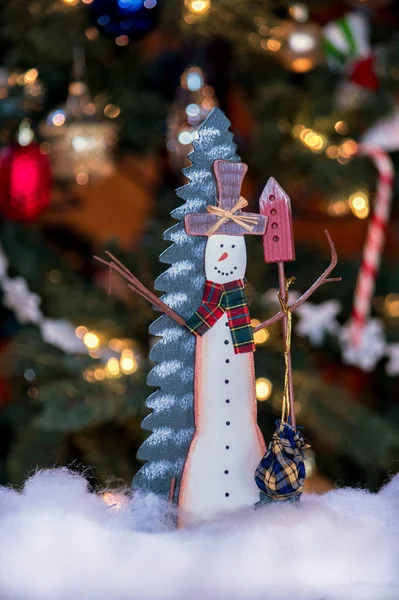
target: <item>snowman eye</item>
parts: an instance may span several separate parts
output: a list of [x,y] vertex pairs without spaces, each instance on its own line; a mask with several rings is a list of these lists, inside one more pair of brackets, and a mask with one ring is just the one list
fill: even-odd
[[232,245],[232,248],[235,248],[235,245]]
[[223,248],[223,244],[221,244],[220,247]]

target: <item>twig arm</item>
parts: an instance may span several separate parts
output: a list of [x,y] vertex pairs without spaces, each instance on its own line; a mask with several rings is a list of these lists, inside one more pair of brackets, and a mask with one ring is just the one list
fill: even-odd
[[[338,260],[334,244],[328,231],[324,230],[330,247],[331,257],[330,264],[324,272],[313,284],[294,304],[290,306],[291,312],[293,312],[302,304],[308,300],[319,287],[326,283],[336,282],[341,281],[342,278],[330,278],[328,277],[337,264]],[[285,314],[282,310],[252,329],[256,332],[277,322],[284,318]]]
[[[114,271],[118,272],[128,283],[128,288],[136,293],[158,308],[162,312],[168,316],[177,323],[182,326],[184,326],[185,322],[183,318],[159,298],[149,290],[118,260],[109,253],[107,253],[112,259],[111,263],[94,255],[95,259],[105,265],[110,269],[110,274]],[[108,292],[111,293],[111,285]]]

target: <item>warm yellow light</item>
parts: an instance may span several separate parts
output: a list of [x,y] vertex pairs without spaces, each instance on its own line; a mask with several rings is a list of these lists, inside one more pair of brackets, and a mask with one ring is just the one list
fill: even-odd
[[195,14],[199,15],[203,15],[207,13],[210,9],[211,5],[211,0],[189,0],[185,3],[189,11]]
[[96,368],[94,372],[94,376],[97,381],[101,381],[105,379],[105,374],[103,369],[101,368]]
[[83,374],[84,379],[89,382],[92,383],[96,380],[95,379],[93,371],[89,370],[86,370]]
[[291,69],[295,72],[301,73],[309,71],[313,66],[313,62],[310,58],[306,58],[302,57],[303,58],[298,58],[294,59],[291,63]]
[[352,155],[356,153],[358,149],[358,145],[355,141],[355,140],[350,139],[346,139],[340,146],[340,152],[344,152],[349,155]]
[[338,146],[334,145],[330,145],[326,150],[326,155],[331,159],[336,159],[339,155],[339,150]]
[[300,124],[298,124],[294,126],[292,130],[292,133],[294,137],[300,137],[301,133],[303,132],[305,128],[304,125]]
[[360,219],[364,219],[368,217],[369,213],[369,208],[370,207],[366,206],[364,208],[357,210],[353,209],[353,213],[356,217]]
[[202,105],[205,110],[210,110],[215,106],[215,102],[214,98],[210,97],[203,99]]
[[185,14],[184,17],[183,16],[185,22],[190,25],[196,22],[197,17],[195,15],[188,12],[188,13]]
[[136,372],[138,367],[136,359],[132,351],[126,349],[122,354],[120,361],[120,367],[122,372],[127,375]]
[[64,114],[60,112],[58,113],[57,113],[52,117],[52,121],[55,126],[62,126],[65,122],[66,118]]
[[88,334],[88,329],[84,326],[78,326],[75,331],[76,336],[81,339],[83,339],[86,334],[87,332]]
[[307,128],[303,128],[302,131],[297,130],[299,133],[299,137],[304,144],[314,152],[321,152],[324,148],[327,142],[325,136],[318,133],[312,130]]
[[364,191],[360,190],[352,194],[349,198],[348,203],[353,213],[356,217],[360,219],[364,219],[368,217],[369,213],[369,205],[368,194]]
[[352,201],[352,205],[354,209],[359,211],[364,210],[367,204],[365,198],[361,196],[356,196]]
[[99,339],[98,335],[92,332],[89,332],[84,335],[83,340],[88,349],[94,349],[98,347],[100,343],[100,339]]
[[269,338],[269,333],[266,329],[262,329],[254,333],[254,338],[255,344],[260,345],[266,342]]
[[325,147],[326,141],[324,137],[319,135],[312,146],[311,147],[312,150],[317,153],[321,152],[324,148]]
[[280,50],[281,46],[281,42],[279,40],[273,39],[271,39],[267,41],[266,46],[269,51],[276,52]]
[[64,4],[71,6],[74,6],[78,4],[79,0],[62,0]]
[[115,118],[119,116],[120,112],[120,108],[116,105],[112,104],[108,104],[104,109],[104,115],[109,118]]
[[309,132],[304,135],[304,140],[303,138],[304,143],[308,145],[308,146],[312,146],[317,138],[317,137],[314,132],[310,130]]
[[265,401],[270,397],[272,390],[272,384],[269,379],[263,378],[258,378],[256,381],[256,396],[259,401]]
[[33,68],[32,68],[25,73],[24,78],[25,83],[30,84],[34,83],[36,80],[38,76],[38,72],[37,69]]
[[349,129],[349,128],[346,122],[341,120],[337,122],[336,122],[334,127],[336,132],[340,134],[341,135],[345,135],[348,133]]
[[123,343],[122,340],[121,340],[114,338],[110,340],[109,344],[109,348],[114,351],[116,352],[120,352],[121,351],[123,347]]
[[7,80],[7,82],[10,87],[13,87],[18,84],[17,83],[19,75],[19,74],[15,72],[10,74]]
[[311,131],[309,128],[302,128],[302,130],[299,135],[300,138],[303,143],[306,137]]
[[327,207],[327,213],[331,215],[332,216],[341,216],[347,214],[350,210],[350,209],[346,200],[341,199],[330,203]]
[[305,23],[308,19],[309,10],[307,6],[305,4],[301,3],[293,3],[289,8],[289,13],[292,18],[296,21],[300,23]]
[[388,294],[385,300],[384,307],[384,312],[389,316],[394,318],[398,318],[399,316],[399,294],[395,293],[391,293],[389,294]]
[[96,112],[96,107],[94,103],[90,102],[91,103],[88,103],[84,106],[83,111],[85,115],[90,116],[94,115]]
[[250,323],[253,328],[257,327],[260,323],[261,322],[257,319],[251,319]]
[[368,206],[368,195],[365,191],[359,190],[350,195],[349,199],[349,203],[352,208],[356,210],[360,210],[364,209],[365,206]]
[[105,492],[102,494],[102,498],[109,508],[113,508],[118,509],[122,508],[128,504],[128,499],[123,493],[119,492]]
[[119,362],[117,358],[113,357],[108,360],[106,366],[107,371],[110,376],[115,376],[119,375],[120,371],[120,367]]

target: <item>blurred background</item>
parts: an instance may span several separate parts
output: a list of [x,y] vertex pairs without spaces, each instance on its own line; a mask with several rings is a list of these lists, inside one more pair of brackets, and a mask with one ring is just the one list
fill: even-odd
[[[34,468],[57,465],[86,466],[92,485],[103,485],[110,480],[129,484],[139,465],[135,453],[148,432],[140,430],[147,396],[146,377],[150,369],[148,326],[155,317],[151,307],[128,291],[115,276],[112,296],[108,296],[108,275],[91,256],[111,249],[149,288],[166,267],[157,258],[171,243],[162,240],[162,233],[175,222],[169,212],[183,203],[173,190],[187,182],[181,173],[197,129],[215,105],[228,115],[239,155],[250,167],[242,191],[254,210],[267,179],[273,175],[291,196],[297,257],[287,268],[287,275],[296,275],[294,291],[305,291],[329,264],[329,250],[323,230],[328,229],[337,247],[342,283],[323,286],[311,300],[318,305],[294,317],[293,356],[297,419],[313,447],[308,456],[308,490],[324,491],[336,485],[366,485],[376,490],[399,466],[399,242],[398,177],[393,182],[393,202],[372,307],[373,324],[363,354],[351,359],[343,355],[339,332],[352,311],[354,289],[380,177],[369,157],[356,156],[359,142],[366,139],[388,152],[395,166],[399,163],[399,3],[387,0],[361,0],[298,2],[258,0],[6,0],[0,11],[0,483],[19,485]],[[284,371],[281,328],[277,325],[257,333],[256,371],[260,426],[268,440],[280,410]],[[276,311],[277,269],[264,263],[260,239],[248,236],[249,255],[248,275],[251,316],[262,322]]]

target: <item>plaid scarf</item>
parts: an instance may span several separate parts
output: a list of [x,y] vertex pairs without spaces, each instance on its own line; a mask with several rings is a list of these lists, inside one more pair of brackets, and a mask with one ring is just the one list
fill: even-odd
[[212,327],[225,312],[227,312],[228,323],[232,338],[235,354],[239,354],[246,353],[255,351],[255,347],[252,329],[245,292],[245,281],[240,279],[223,284],[217,283],[207,280],[205,286],[203,298],[201,306],[186,320],[185,325],[188,330],[194,334],[201,336]]

